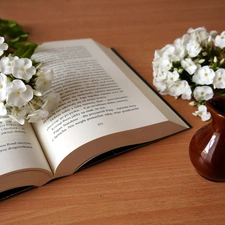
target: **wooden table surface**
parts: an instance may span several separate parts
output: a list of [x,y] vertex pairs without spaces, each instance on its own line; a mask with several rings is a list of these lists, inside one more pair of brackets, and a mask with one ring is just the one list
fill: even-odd
[[[56,180],[44,186],[21,194],[0,203],[0,224],[18,224],[27,225],[44,224],[121,225],[137,225],[184,224],[195,225],[207,224],[212,225],[225,224],[225,183],[216,183],[208,181],[198,175],[190,162],[188,151],[190,139],[197,130],[205,124],[201,119],[192,115],[194,108],[188,105],[188,101],[175,99],[169,96],[163,96],[193,127],[192,129],[150,145],[119,156],[103,162],[68,177]],[[216,30],[221,33],[224,29],[225,11],[224,0],[191,0],[187,1],[181,0],[63,0],[2,0],[0,6],[0,17],[4,19],[12,19],[23,25],[24,29],[30,33],[30,40],[39,43],[47,41],[68,39],[91,38],[109,47],[114,47],[148,82],[152,84],[152,62],[154,50],[161,48],[184,34],[191,27],[195,28],[203,26],[209,30]]]

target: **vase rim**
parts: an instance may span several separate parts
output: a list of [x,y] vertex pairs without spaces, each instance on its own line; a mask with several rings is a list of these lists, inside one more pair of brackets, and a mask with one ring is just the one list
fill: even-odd
[[225,97],[223,96],[217,96],[215,97],[214,97],[206,101],[206,107],[210,110],[208,111],[213,111],[218,114],[219,114],[224,117],[225,117]]

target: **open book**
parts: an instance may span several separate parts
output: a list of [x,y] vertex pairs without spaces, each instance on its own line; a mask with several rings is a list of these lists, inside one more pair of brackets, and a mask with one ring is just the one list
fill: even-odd
[[72,174],[87,163],[100,156],[117,150],[119,152],[172,135],[185,130],[190,127],[161,97],[139,76],[112,50],[101,45],[90,39],[60,41],[44,43],[37,48],[33,57],[36,61],[44,63],[42,68],[54,69],[55,77],[53,83],[53,89],[60,94],[61,102],[56,111],[47,119],[34,124],[26,124],[22,126],[14,124],[0,124],[0,193],[20,187],[41,186],[54,179]]

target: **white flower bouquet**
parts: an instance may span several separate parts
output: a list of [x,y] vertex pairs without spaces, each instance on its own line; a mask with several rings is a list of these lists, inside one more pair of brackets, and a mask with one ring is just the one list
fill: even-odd
[[27,34],[23,32],[20,26],[13,21],[0,20],[0,35],[4,32],[7,39],[7,43],[4,36],[0,36],[0,118],[0,122],[11,122],[13,121],[23,125],[26,120],[31,123],[36,122],[49,116],[50,113],[56,109],[60,99],[59,94],[50,91],[53,78],[53,70],[41,70],[41,64],[31,60],[30,57],[37,45],[33,43],[29,42],[24,43],[27,37]]
[[173,44],[169,44],[159,50],[155,50],[154,58],[152,63],[153,67],[153,83],[160,94],[164,95],[168,94],[176,98],[180,97],[183,99],[189,100],[194,99],[194,101],[190,102],[190,105],[199,107],[197,111],[193,112],[193,115],[200,116],[203,121],[209,120],[211,116],[210,114],[205,106],[206,101],[216,95],[221,95],[225,94],[225,30],[219,35],[216,30],[208,32],[203,26],[199,28],[195,29],[190,28],[182,37],[175,40]]

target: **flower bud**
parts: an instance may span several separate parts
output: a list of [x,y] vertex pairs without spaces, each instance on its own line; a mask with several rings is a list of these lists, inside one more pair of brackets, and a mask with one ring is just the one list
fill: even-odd
[[192,101],[188,104],[191,106],[195,106],[196,105],[195,101]]
[[200,64],[202,64],[205,60],[206,59],[201,59],[197,62]]
[[224,57],[222,60],[221,58],[220,65],[222,65],[224,63],[225,59]]

